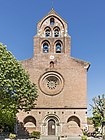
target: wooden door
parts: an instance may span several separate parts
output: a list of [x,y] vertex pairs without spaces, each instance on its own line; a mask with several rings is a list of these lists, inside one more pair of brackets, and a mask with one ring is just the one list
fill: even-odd
[[52,119],[51,118],[48,122],[48,135],[55,135],[55,121]]

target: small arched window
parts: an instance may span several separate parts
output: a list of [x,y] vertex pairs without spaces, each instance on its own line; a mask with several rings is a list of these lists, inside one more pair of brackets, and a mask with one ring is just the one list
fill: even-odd
[[48,53],[49,51],[49,47],[48,43],[45,42],[43,45],[43,53]]
[[60,29],[58,27],[54,29],[54,37],[59,37],[60,35]]
[[52,60],[50,63],[50,68],[54,68],[54,62]]
[[58,42],[56,45],[56,53],[61,53],[62,48],[61,43]]
[[46,28],[45,31],[45,37],[50,37],[51,36],[51,32],[50,28]]
[[54,25],[54,18],[51,18],[50,21],[50,25]]

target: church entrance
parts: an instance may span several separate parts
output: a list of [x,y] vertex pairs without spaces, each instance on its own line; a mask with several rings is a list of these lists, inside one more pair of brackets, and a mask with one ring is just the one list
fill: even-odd
[[52,119],[51,118],[48,122],[48,135],[55,135],[55,129],[56,125],[55,127],[55,121]]
[[54,115],[50,114],[48,115],[44,118],[42,128],[41,133],[43,133],[43,135],[48,136],[56,136],[60,135],[61,130],[60,121],[58,116],[54,114],[52,114]]

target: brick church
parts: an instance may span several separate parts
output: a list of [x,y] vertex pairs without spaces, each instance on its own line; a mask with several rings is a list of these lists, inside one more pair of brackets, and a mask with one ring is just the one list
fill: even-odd
[[22,123],[25,129],[30,132],[35,131],[40,131],[42,136],[55,135],[53,136],[70,135],[82,135],[82,129],[86,126],[87,122],[87,72],[89,68],[90,64],[89,63],[79,59],[71,57],[71,38],[68,34],[68,30],[67,23],[52,9],[43,19],[38,22],[37,27],[37,34],[33,37],[34,45],[34,54],[33,58],[22,61],[22,65],[28,72],[30,76],[30,80],[37,85],[38,93],[38,98],[36,102],[36,105],[34,109],[27,113],[21,111],[17,115],[18,120]]

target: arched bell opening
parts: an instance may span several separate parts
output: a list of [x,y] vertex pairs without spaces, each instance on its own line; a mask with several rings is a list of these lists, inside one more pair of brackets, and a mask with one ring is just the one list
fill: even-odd
[[62,53],[63,51],[63,44],[61,40],[57,40],[55,43],[55,53]]
[[44,31],[45,32],[45,36],[46,38],[51,37],[51,31],[50,27],[46,27]]
[[60,37],[60,28],[59,27],[55,27],[54,30],[54,37]]
[[46,40],[45,39],[42,43],[42,52],[45,53],[49,53],[50,51],[50,43]]
[[55,22],[53,17],[51,18],[50,19],[50,25],[54,25],[54,21]]

